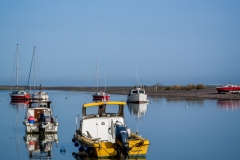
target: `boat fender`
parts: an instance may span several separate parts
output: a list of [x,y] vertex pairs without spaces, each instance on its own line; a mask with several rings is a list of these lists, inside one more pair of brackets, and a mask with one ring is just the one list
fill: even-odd
[[75,147],[78,147],[79,145],[78,141],[77,143],[76,141],[74,144]]
[[76,142],[75,138],[72,138],[72,142],[75,143]]
[[82,145],[80,145],[78,149],[79,152],[83,152],[84,150],[84,149]]
[[91,152],[91,148],[89,147],[85,147],[84,151],[87,153],[90,153]]

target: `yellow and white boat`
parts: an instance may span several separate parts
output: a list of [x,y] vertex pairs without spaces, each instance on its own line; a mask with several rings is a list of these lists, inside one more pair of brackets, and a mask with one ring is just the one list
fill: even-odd
[[113,101],[102,101],[100,102],[87,103],[82,106],[82,115],[81,119],[77,116],[76,123],[76,131],[73,137],[72,141],[77,148],[78,146],[78,153],[75,153],[76,156],[86,155],[100,158],[105,157],[146,157],[147,152],[149,144],[149,140],[140,136],[135,133],[131,133],[131,131],[126,125],[124,118],[124,108],[125,102]]

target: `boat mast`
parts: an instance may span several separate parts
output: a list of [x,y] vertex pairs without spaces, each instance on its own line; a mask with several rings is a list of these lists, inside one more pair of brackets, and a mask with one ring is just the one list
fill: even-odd
[[138,75],[137,68],[136,66],[136,73],[137,83],[137,87],[139,84]]
[[98,62],[96,58],[96,83],[97,93],[98,91]]
[[106,71],[105,74],[105,87],[104,91],[106,94]]
[[35,50],[36,46],[33,46],[34,48],[33,54],[34,58],[34,81],[33,83],[34,87],[34,91],[35,89]]
[[17,43],[16,52],[16,90],[18,87],[18,45]]

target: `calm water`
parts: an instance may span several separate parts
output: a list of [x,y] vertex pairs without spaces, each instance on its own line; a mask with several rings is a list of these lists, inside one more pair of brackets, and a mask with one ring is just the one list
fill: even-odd
[[[157,159],[171,160],[180,159],[201,159],[233,160],[240,159],[240,101],[197,100],[168,99],[164,98],[149,98],[150,104],[139,106],[135,105],[131,106],[126,106],[125,111],[125,116],[128,127],[134,131],[138,130],[139,133],[150,140],[150,144],[148,153],[146,159],[150,160]],[[52,149],[51,151],[52,159],[74,159],[71,152],[77,152],[77,148],[72,144],[71,139],[74,133],[76,127],[75,122],[76,115],[81,113],[81,107],[83,103],[90,102],[92,98],[91,94],[82,92],[48,91],[53,109],[53,115],[58,117],[59,124],[58,137],[58,143],[52,141]],[[7,91],[0,91],[1,122],[0,125],[0,159],[30,159],[28,149],[24,139],[25,133],[25,129],[22,123],[24,118],[27,105],[23,104],[10,104],[10,99]],[[126,95],[111,95],[111,100],[126,101]],[[66,153],[61,155],[60,151],[60,147],[65,147]]]

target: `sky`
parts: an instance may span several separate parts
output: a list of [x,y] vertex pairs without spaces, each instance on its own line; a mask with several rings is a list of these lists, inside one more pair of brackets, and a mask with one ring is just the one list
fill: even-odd
[[[33,79],[35,72],[35,84],[46,86],[96,86],[96,67],[98,74],[98,86],[132,86],[138,83],[142,85],[153,85],[158,83],[162,85],[213,84],[240,84],[240,9],[240,0],[203,0],[199,1],[185,0],[130,0],[108,0],[88,1],[74,0],[70,1],[56,0],[49,1],[45,0],[27,1],[0,1],[0,85],[15,85],[16,81],[14,65],[16,47],[18,43],[18,59],[19,85],[27,85],[31,67],[30,85],[34,84]],[[34,45],[36,46],[35,71],[31,65]]]

